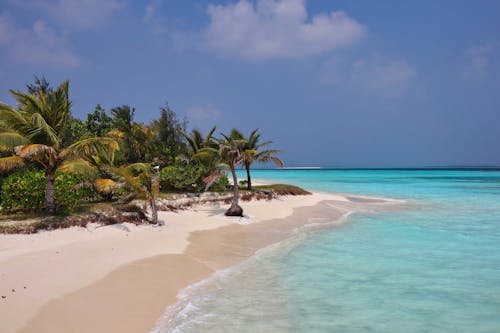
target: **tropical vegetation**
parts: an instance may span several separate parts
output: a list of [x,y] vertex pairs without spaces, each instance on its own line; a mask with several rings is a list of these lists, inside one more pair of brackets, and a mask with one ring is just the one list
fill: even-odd
[[272,141],[260,142],[260,134],[258,133],[258,129],[253,130],[246,138],[238,129],[233,129],[231,133],[232,136],[242,142],[241,153],[241,163],[245,168],[247,176],[247,189],[252,191],[252,183],[250,169],[251,166],[254,162],[261,163],[273,162],[277,167],[283,167],[284,164],[276,155],[282,151],[275,149],[261,149],[264,147],[272,143]]
[[231,173],[233,198],[226,215],[243,216],[243,210],[239,203],[239,189],[236,170],[243,167],[247,172],[246,189],[252,191],[251,166],[255,163],[271,162],[280,168],[284,164],[277,156],[281,151],[268,148],[272,141],[262,141],[258,128],[246,136],[239,129],[233,129],[227,134],[221,133],[217,138],[215,125],[206,134],[197,129],[188,129],[188,119],[180,119],[167,103],[159,108],[159,117],[147,123],[135,121],[136,109],[129,105],[120,105],[107,111],[99,104],[81,120],[72,114],[72,104],[69,93],[70,81],[64,81],[54,89],[45,78],[35,78],[35,82],[27,85],[25,91],[9,90],[16,102],[15,106],[0,102],[0,209],[2,213],[14,212],[43,211],[51,215],[69,211],[85,203],[99,201],[128,201],[135,197],[142,198],[147,204],[152,223],[158,223],[158,218],[156,201],[162,192],[201,192],[209,190],[224,191],[230,187],[226,174]]
[[46,181],[44,210],[49,213],[54,213],[56,209],[54,186],[56,171],[60,168],[71,168],[70,163],[88,161],[94,158],[103,158],[109,161],[113,160],[113,154],[118,148],[118,144],[114,139],[107,137],[96,137],[79,140],[65,147],[62,142],[71,116],[71,102],[69,98],[69,81],[65,81],[55,90],[48,87],[41,87],[36,91],[33,87],[31,94],[12,90],[10,92],[17,101],[17,109],[4,103],[0,103],[0,149],[13,151],[15,155],[0,158],[0,170],[4,172],[18,168],[24,164],[26,160],[36,162],[44,169]]

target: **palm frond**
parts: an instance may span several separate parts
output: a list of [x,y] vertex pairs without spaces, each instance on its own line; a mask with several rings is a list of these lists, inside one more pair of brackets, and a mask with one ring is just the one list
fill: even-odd
[[243,151],[243,154],[246,155],[253,156],[257,154],[259,152],[255,149],[247,149]]
[[79,159],[66,160],[60,165],[58,169],[64,172],[75,174],[83,175],[88,178],[95,179],[99,173],[96,167],[84,159],[78,158]]
[[269,149],[267,150],[259,151],[257,155],[257,157],[263,156],[270,155],[280,154],[282,151],[278,149]]
[[209,159],[212,159],[218,156],[218,150],[214,148],[208,147],[200,149],[197,153],[196,153],[192,155],[192,159],[194,160],[201,161]]
[[18,109],[27,112],[29,116],[34,113],[40,113],[44,108],[44,99],[40,99],[35,95],[24,93],[19,91],[9,90],[18,103]]
[[255,145],[255,149],[256,147],[257,149],[268,145],[273,143],[273,141],[266,141],[264,142],[263,142],[259,144],[256,141]]
[[50,95],[42,94],[52,99],[51,100],[50,103],[46,103],[48,107],[43,110],[48,112],[42,115],[46,118],[51,120],[49,122],[54,130],[58,135],[62,135],[63,131],[67,126],[71,113],[71,102],[69,98],[69,81],[67,80],[60,84],[58,88]]
[[141,177],[133,176],[127,168],[123,167],[119,168],[114,167],[107,169],[112,173],[120,177],[128,186],[130,188],[139,195],[145,198],[149,198],[149,193],[147,188],[141,181]]
[[205,138],[205,144],[208,144],[213,138],[213,133],[215,132],[216,128],[216,126],[214,126],[208,133]]
[[33,113],[30,118],[31,129],[27,132],[30,138],[34,138],[40,136],[44,136],[47,140],[46,144],[49,144],[58,148],[61,142],[61,139],[51,126],[47,122],[45,118],[39,113]]
[[225,140],[225,141],[229,143],[230,142],[232,142],[232,138],[229,136],[223,133],[220,133],[220,134]]
[[22,158],[38,160],[42,160],[46,157],[53,156],[57,155],[56,150],[52,147],[46,145],[40,144],[28,144],[30,145],[19,146],[15,148],[16,154]]
[[234,140],[242,140],[244,139],[244,135],[238,130],[239,129],[233,128],[230,133],[229,137]]
[[0,132],[0,150],[7,150],[15,148],[17,146],[26,145],[29,141],[26,137],[16,132],[10,132],[4,131],[6,132]]
[[185,138],[192,150],[193,154],[196,154],[198,150],[198,147],[194,139],[182,130],[179,130],[179,133]]
[[285,165],[284,164],[283,161],[276,157],[272,156],[270,158],[275,164],[276,165],[281,168]]
[[124,167],[126,171],[132,174],[149,173],[151,170],[151,165],[148,163],[133,163]]
[[24,161],[22,157],[18,156],[8,156],[10,157],[6,157],[0,158],[0,172],[3,173],[11,171],[20,167],[24,165]]
[[107,137],[95,137],[93,138],[85,139],[74,143],[62,151],[61,154],[62,157],[67,158],[77,157],[90,159],[96,156],[107,161],[108,162],[112,162],[114,158],[114,152],[119,150],[119,144],[115,139]]
[[106,194],[106,193],[110,193],[116,189],[117,189],[123,185],[119,183],[118,183],[111,179],[104,179],[100,178],[102,179],[97,179],[94,184],[98,192]]
[[264,163],[272,161],[273,163],[279,167],[283,167],[284,165],[284,163],[278,158],[274,156],[270,155],[261,155],[257,161],[261,163]]
[[19,111],[8,105],[0,102],[0,124],[3,129],[7,129],[11,131],[15,131],[26,135],[26,130],[28,126],[24,111]]

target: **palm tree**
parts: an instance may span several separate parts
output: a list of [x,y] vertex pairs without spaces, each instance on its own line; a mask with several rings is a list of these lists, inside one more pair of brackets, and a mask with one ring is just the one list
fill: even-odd
[[268,145],[272,143],[272,141],[268,141],[259,143],[260,138],[260,134],[257,133],[258,129],[253,130],[246,139],[243,134],[237,130],[233,128],[232,133],[233,137],[240,138],[240,140],[244,140],[244,143],[242,147],[242,157],[241,164],[245,166],[247,177],[247,189],[252,191],[252,184],[250,171],[250,167],[254,162],[263,163],[269,162],[273,161],[276,166],[281,167],[284,165],[282,161],[274,155],[279,153],[282,151],[275,149],[271,149],[259,150],[263,147]]
[[189,135],[183,131],[179,131],[186,140],[188,144],[189,156],[180,156],[189,163],[191,162],[200,163],[206,170],[203,176],[203,182],[205,183],[205,187],[204,191],[206,191],[226,172],[223,172],[224,166],[220,166],[219,145],[213,135],[216,129],[215,125],[205,136],[197,129],[193,129]]
[[211,156],[205,148],[211,148],[216,149],[218,146],[214,139],[213,134],[216,129],[215,125],[207,134],[206,136],[203,136],[202,132],[194,128],[189,135],[183,131],[180,131],[181,135],[185,138],[188,144],[190,159],[202,162],[206,160],[207,158]]
[[219,156],[221,161],[228,167],[232,174],[233,182],[233,196],[232,203],[230,207],[225,213],[226,216],[243,216],[243,209],[239,205],[239,195],[238,182],[236,173],[235,169],[237,165],[241,162],[243,157],[241,153],[242,151],[242,147],[244,144],[246,142],[236,135],[233,129],[230,135],[222,134],[223,138],[219,140]]
[[111,138],[90,138],[76,142],[66,147],[62,147],[62,139],[71,115],[71,102],[69,98],[69,81],[65,81],[56,89],[40,89],[35,93],[25,93],[9,90],[17,101],[17,109],[4,103],[0,103],[0,149],[15,152],[13,156],[0,158],[0,168],[3,172],[12,170],[23,165],[25,160],[31,160],[41,165],[45,171],[46,180],[45,211],[51,214],[55,213],[56,207],[54,192],[54,183],[56,170],[80,159],[79,163],[82,164],[82,160],[91,161],[93,156],[99,156],[104,160],[112,160],[115,151],[119,148],[117,142]]
[[[152,217],[150,221],[158,225],[158,215],[157,210],[156,201],[159,191],[159,183],[158,166],[153,166],[148,163],[134,163],[127,166],[123,166],[119,168],[110,168],[109,170],[120,177],[134,192],[145,199],[149,205]],[[159,224],[164,225],[161,221]]]

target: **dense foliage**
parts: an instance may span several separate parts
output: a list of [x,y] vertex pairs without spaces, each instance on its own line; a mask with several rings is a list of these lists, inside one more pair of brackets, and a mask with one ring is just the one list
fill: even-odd
[[183,191],[198,192],[202,191],[205,186],[203,180],[207,174],[207,170],[202,164],[193,164],[176,163],[176,164],[163,168],[160,173],[160,179],[161,189],[165,191]]
[[[31,211],[40,209],[43,207],[45,195],[45,176],[43,170],[31,170],[29,171],[19,171],[12,174],[3,180],[2,189],[2,201],[1,212],[26,211]],[[62,172],[57,172],[55,179],[55,196],[57,207],[63,210],[72,208],[85,201],[94,200],[97,195],[95,191],[92,187],[77,186],[86,180],[83,176],[78,176]]]
[[[45,78],[35,78],[35,82],[26,86],[27,92],[10,91],[18,103],[15,107],[0,102],[0,168],[1,206],[2,212],[45,210],[49,213],[74,207],[83,201],[94,200],[114,200],[118,198],[137,196],[147,200],[152,210],[156,212],[155,199],[160,190],[170,192],[200,192],[213,188],[226,190],[230,187],[226,172],[230,171],[234,184],[238,184],[235,168],[244,167],[247,171],[247,180],[240,183],[251,189],[250,167],[252,163],[273,161],[280,167],[282,162],[274,156],[279,150],[262,150],[269,142],[259,142],[260,134],[255,129],[248,137],[235,129],[220,138],[215,137],[216,126],[205,134],[196,129],[187,132],[187,120],[179,118],[167,103],[159,108],[159,117],[147,123],[135,121],[136,109],[129,105],[120,105],[107,111],[99,104],[82,120],[72,115],[72,103],[69,97],[69,81],[65,81],[54,89]],[[238,186],[233,186],[234,196],[233,209],[238,206]],[[235,215],[242,215],[241,207]]]
[[44,208],[46,212],[52,214],[56,212],[55,191],[54,187],[56,171],[62,168],[82,170],[84,165],[87,170],[95,160],[111,160],[114,153],[119,147],[117,142],[113,138],[103,137],[97,137],[79,140],[66,146],[64,140],[72,119],[71,110],[72,103],[69,97],[69,81],[64,81],[55,89],[50,88],[43,82],[36,82],[38,89],[28,86],[28,93],[11,90],[11,94],[17,101],[16,108],[4,103],[0,103],[0,149],[13,152],[14,155],[0,158],[0,170],[5,173],[23,166],[27,162],[34,162],[45,171],[45,197]]

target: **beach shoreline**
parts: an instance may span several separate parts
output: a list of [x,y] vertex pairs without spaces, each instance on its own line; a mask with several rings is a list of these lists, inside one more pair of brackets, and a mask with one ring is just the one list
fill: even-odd
[[270,201],[253,201],[244,203],[246,218],[228,218],[223,215],[225,205],[206,205],[179,212],[160,212],[160,218],[166,221],[166,227],[122,225],[91,229],[75,228],[53,231],[32,235],[0,235],[1,294],[7,297],[0,300],[0,318],[5,332],[54,332],[61,331],[84,332],[148,332],[152,330],[168,305],[175,303],[180,290],[219,271],[239,263],[253,255],[256,251],[289,237],[293,231],[311,219],[339,220],[348,212],[373,212],[390,209],[399,205],[399,201],[359,196],[329,194],[316,192],[307,196],[290,196]]

